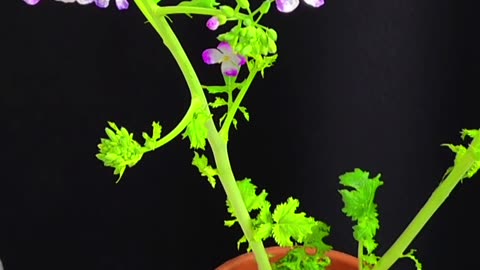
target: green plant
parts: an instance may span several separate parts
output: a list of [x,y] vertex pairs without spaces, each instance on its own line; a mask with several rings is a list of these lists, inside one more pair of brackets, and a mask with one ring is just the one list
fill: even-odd
[[[113,167],[119,181],[127,167],[132,167],[148,152],[155,150],[181,135],[189,140],[194,152],[192,163],[214,188],[219,180],[227,194],[227,209],[232,218],[224,222],[226,226],[240,225],[244,234],[237,244],[247,243],[248,249],[254,252],[259,269],[325,269],[329,262],[326,252],[332,248],[322,240],[330,233],[328,225],[298,211],[299,201],[290,197],[285,202],[273,207],[267,199],[267,192],[263,190],[259,192],[250,179],[237,180],[233,174],[228,153],[228,144],[231,125],[235,128],[240,114],[248,121],[249,115],[242,101],[255,78],[273,65],[277,57],[277,31],[261,24],[262,17],[270,11],[270,7],[274,0],[265,0],[253,8],[247,0],[237,0],[234,7],[211,0],[198,0],[184,1],[175,6],[162,6],[151,0],[133,0],[163,40],[177,62],[184,76],[191,94],[191,101],[188,111],[176,127],[163,137],[160,123],[153,122],[151,134],[143,133],[144,143],[133,140],[133,134],[111,122],[106,129],[107,138],[101,139],[98,157],[107,167]],[[387,270],[399,259],[404,257],[413,259],[418,269],[422,266],[413,255],[413,251],[405,253],[407,247],[449,195],[452,190],[462,179],[472,177],[480,166],[480,130],[462,130],[462,139],[472,139],[468,146],[446,144],[456,155],[454,164],[421,210],[387,252],[381,257],[375,255],[376,246],[375,235],[380,225],[374,200],[376,189],[383,184],[378,175],[371,179],[368,172],[359,169],[340,175],[340,182],[345,188],[339,191],[345,204],[343,212],[356,223],[353,234],[358,243],[359,269]],[[188,57],[170,26],[167,16],[175,14],[208,16],[207,27],[214,31],[223,26],[229,30],[218,35],[219,45],[215,48],[206,49],[202,55],[205,64],[219,64],[225,85],[202,85]],[[283,260],[272,266],[263,244],[267,238],[272,238],[281,246],[296,247]],[[299,0],[276,0],[275,5],[280,12],[292,12],[299,4]],[[108,6],[110,0],[56,0],[63,2],[86,4],[93,3],[104,8]],[[212,109],[223,108],[225,112],[215,123]],[[323,5],[323,0],[304,0],[310,6],[319,7]],[[116,0],[118,9],[128,9],[129,3],[125,0]],[[207,145],[212,149],[214,162],[210,162],[204,152]],[[245,65],[248,73],[242,77],[239,69]],[[23,0],[29,4],[37,4],[40,0]],[[316,252],[306,252],[306,247]]]

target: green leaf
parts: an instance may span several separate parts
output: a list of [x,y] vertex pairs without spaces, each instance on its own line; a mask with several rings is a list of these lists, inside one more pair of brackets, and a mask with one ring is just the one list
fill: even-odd
[[324,223],[323,222],[317,221],[315,225],[312,229],[312,233],[305,238],[304,242],[304,246],[308,247],[312,247],[316,249],[317,253],[321,254],[322,255],[331,250],[332,246],[329,245],[324,242],[324,238],[328,236],[330,232],[330,227]]
[[211,115],[202,110],[195,113],[183,134],[183,138],[189,137],[190,141],[190,147],[196,149],[200,149],[204,150],[206,144],[206,140],[208,135],[208,130],[206,126],[206,122],[211,118]]
[[302,243],[306,237],[312,233],[312,229],[316,226],[316,221],[310,217],[306,217],[304,212],[297,213],[296,211],[299,206],[299,201],[290,197],[285,203],[280,204],[276,207],[272,216],[274,221],[273,236],[278,245],[285,247],[288,246],[293,246],[292,237],[297,242]]
[[216,97],[214,102],[210,102],[209,105],[213,108],[217,108],[219,107],[228,105],[227,101],[222,98],[218,97]]
[[211,94],[228,93],[232,91],[232,87],[230,85],[230,87],[226,85],[221,85],[223,86],[203,86],[204,90],[205,89]]
[[201,174],[203,176],[207,177],[208,180],[212,187],[213,188],[215,188],[216,182],[215,176],[219,175],[218,174],[218,171],[210,166],[209,164],[208,166],[208,160],[206,156],[202,155],[201,156],[196,152],[194,152],[194,157],[192,161],[192,165],[196,166]]
[[374,240],[375,234],[379,227],[378,215],[374,199],[377,188],[381,186],[383,183],[380,179],[380,174],[370,180],[369,173],[356,168],[353,172],[348,172],[340,176],[340,182],[343,186],[354,189],[353,190],[345,189],[339,191],[342,197],[344,204],[343,212],[354,221],[357,221],[357,225],[353,226],[354,232],[354,238],[365,246],[369,254],[375,249],[377,245]]
[[254,239],[257,241],[263,241],[268,238],[272,236],[273,230],[273,224],[271,223],[261,223],[256,229],[254,233]]
[[246,120],[249,121],[250,117],[249,119],[249,113],[247,111],[246,107],[242,106],[239,106],[240,113],[241,111],[243,115]]
[[[268,194],[264,189],[257,196],[256,192],[257,186],[251,183],[251,179],[246,178],[236,182],[239,190],[248,212],[260,209],[265,206],[269,206],[268,202],[266,198]],[[234,217],[236,216],[234,209],[229,201],[227,199],[227,209],[230,214]]]

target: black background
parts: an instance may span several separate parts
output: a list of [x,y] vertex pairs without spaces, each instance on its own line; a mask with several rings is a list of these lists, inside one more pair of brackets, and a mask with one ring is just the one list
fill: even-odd
[[[134,4],[126,11],[44,1],[32,8],[21,1],[9,1],[2,7],[1,44],[1,108],[0,255],[6,269],[212,269],[244,251],[236,251],[236,241],[241,235],[239,229],[224,228],[222,220],[228,217],[224,204],[225,196],[220,186],[214,191],[190,164],[192,155],[188,142],[178,138],[161,149],[147,155],[116,184],[112,171],[95,158],[96,148],[107,121],[113,121],[139,136],[142,131],[150,131],[152,121],[160,121],[166,133],[181,119],[189,104],[189,96],[183,77],[170,54]],[[378,253],[382,254],[401,232],[435,188],[454,156],[439,144],[447,142],[460,143],[459,132],[462,128],[478,128],[478,25],[477,6],[470,6],[461,1],[366,0],[362,1],[329,1],[319,10],[302,4],[293,14],[284,15],[273,9],[263,22],[279,31],[279,58],[276,65],[255,81],[244,102],[251,114],[251,122],[240,121],[238,130],[231,135],[230,148],[231,159],[237,178],[251,177],[258,186],[267,190],[272,203],[278,203],[290,196],[299,197],[304,211],[333,226],[328,241],[338,250],[353,254],[357,249],[351,235],[351,223],[341,212],[338,175],[357,167],[382,175],[385,182],[377,197],[381,221]],[[477,217],[480,180],[477,176],[458,187],[412,245],[426,269],[474,269],[479,239]],[[204,28],[205,18],[189,19],[185,16],[172,16],[173,26],[205,85],[219,81],[219,67],[203,65],[200,55],[205,48],[214,47],[216,34]],[[410,262],[400,262],[393,269],[414,269]]]

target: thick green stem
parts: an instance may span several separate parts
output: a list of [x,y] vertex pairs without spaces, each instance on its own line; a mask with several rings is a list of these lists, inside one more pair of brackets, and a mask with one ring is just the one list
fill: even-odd
[[233,174],[229,159],[226,141],[222,138],[218,132],[210,132],[211,130],[216,129],[212,120],[207,123],[210,135],[208,139],[210,143],[215,159],[218,173],[224,189],[231,204],[235,210],[235,214],[255,256],[259,270],[270,270],[271,267],[268,256],[262,242],[254,240],[253,229],[250,217],[245,205]]
[[[207,122],[208,134],[208,140],[212,149],[215,159],[220,180],[230,202],[235,211],[239,223],[255,255],[259,270],[271,270],[269,259],[265,249],[261,241],[255,241],[253,234],[253,229],[250,217],[236,182],[230,163],[227,148],[227,143],[220,135],[216,128],[212,119]],[[164,16],[159,16],[159,7],[149,0],[134,0],[147,19],[162,38],[164,43],[170,51],[177,62],[183,74],[191,93],[192,99],[200,102],[205,110],[209,111],[208,103],[198,78],[186,54],[177,38]]]
[[398,259],[402,257],[406,249],[422,229],[428,221],[448,197],[457,184],[464,178],[465,174],[472,166],[476,160],[474,152],[474,149],[478,149],[480,144],[480,136],[477,136],[472,142],[465,155],[457,160],[452,170],[445,180],[439,185],[422,208],[388,251],[386,252],[372,270],[388,270]]

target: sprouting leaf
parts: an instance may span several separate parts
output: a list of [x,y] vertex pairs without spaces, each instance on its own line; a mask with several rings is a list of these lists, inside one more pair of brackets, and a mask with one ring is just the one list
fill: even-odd
[[217,170],[208,165],[208,160],[206,156],[202,155],[201,156],[196,152],[194,152],[194,157],[192,163],[192,165],[196,166],[201,174],[203,176],[207,177],[208,180],[212,187],[215,188],[216,182],[215,176],[219,175],[218,174]]
[[130,134],[124,127],[118,128],[116,124],[112,122],[108,122],[110,128],[104,129],[109,139],[102,138],[101,142],[98,146],[99,152],[96,156],[99,160],[103,161],[104,165],[105,166],[114,168],[114,175],[120,175],[116,182],[118,183],[127,167],[132,167],[141,159],[145,150],[140,144],[133,139],[133,134]]
[[473,130],[467,129],[463,129],[461,133],[461,139],[464,140],[465,140],[465,137],[468,137],[472,139],[476,137],[480,132],[480,130]]
[[236,119],[234,118],[233,117],[232,121],[234,128],[237,129],[237,123],[238,123]]
[[376,232],[379,227],[378,215],[374,199],[377,188],[384,183],[380,180],[380,174],[370,180],[369,173],[356,168],[353,172],[348,172],[340,176],[340,182],[343,186],[354,189],[353,190],[343,189],[339,191],[342,197],[344,204],[343,212],[354,221],[358,223],[353,227],[354,231],[354,238],[363,244],[367,250],[368,254],[372,253],[377,245],[374,239]]
[[217,108],[219,107],[228,105],[227,101],[222,98],[218,97],[216,97],[214,102],[210,102],[209,105],[213,108]]
[[272,217],[274,221],[273,236],[278,245],[285,247],[286,246],[293,246],[292,237],[297,242],[302,243],[306,237],[312,233],[312,229],[316,226],[316,221],[310,217],[306,217],[304,212],[297,213],[296,211],[299,206],[299,201],[290,197],[287,202],[277,205],[273,213]]
[[[270,56],[266,56],[260,59],[261,58],[257,59],[256,60],[257,67],[261,72],[262,79],[264,76],[264,71],[265,69],[270,67],[273,66],[273,65],[276,60],[278,55],[276,54]],[[249,68],[250,70],[250,67]]]
[[[247,239],[245,235],[243,235],[237,242],[237,249],[240,249],[241,244],[246,243],[248,243]],[[248,252],[252,251],[251,250],[250,246],[248,249]]]
[[[466,173],[465,172],[464,178],[469,178],[473,177],[480,168],[480,143],[476,143],[474,146],[473,141],[468,147],[468,148],[462,145],[444,144],[441,145],[447,147],[456,154],[454,164],[458,164],[469,152],[474,160],[472,164]],[[469,137],[471,139],[475,138],[480,135],[480,130],[476,130],[462,129],[461,136],[462,140],[465,140],[466,137]],[[450,167],[445,174],[444,177],[445,178],[449,172],[450,173],[453,168],[454,167]]]
[[242,106],[239,106],[239,109],[242,113],[244,117],[248,122],[250,118],[249,117],[249,113],[247,111],[246,107]]
[[416,251],[415,249],[411,249],[408,253],[403,255],[402,257],[404,258],[408,258],[412,260],[415,264],[416,269],[418,270],[422,270],[422,265],[420,261],[414,256],[414,254]]
[[190,141],[190,148],[200,149],[204,150],[206,144],[206,140],[208,135],[208,130],[206,126],[207,121],[210,119],[211,115],[202,110],[195,113],[183,134],[183,138],[189,137]]
[[142,137],[143,137],[145,141],[144,144],[145,148],[149,150],[154,150],[157,142],[160,139],[161,135],[162,128],[159,124],[158,122],[153,122],[152,125],[153,129],[152,134],[152,136],[149,135],[145,132],[142,133]]

